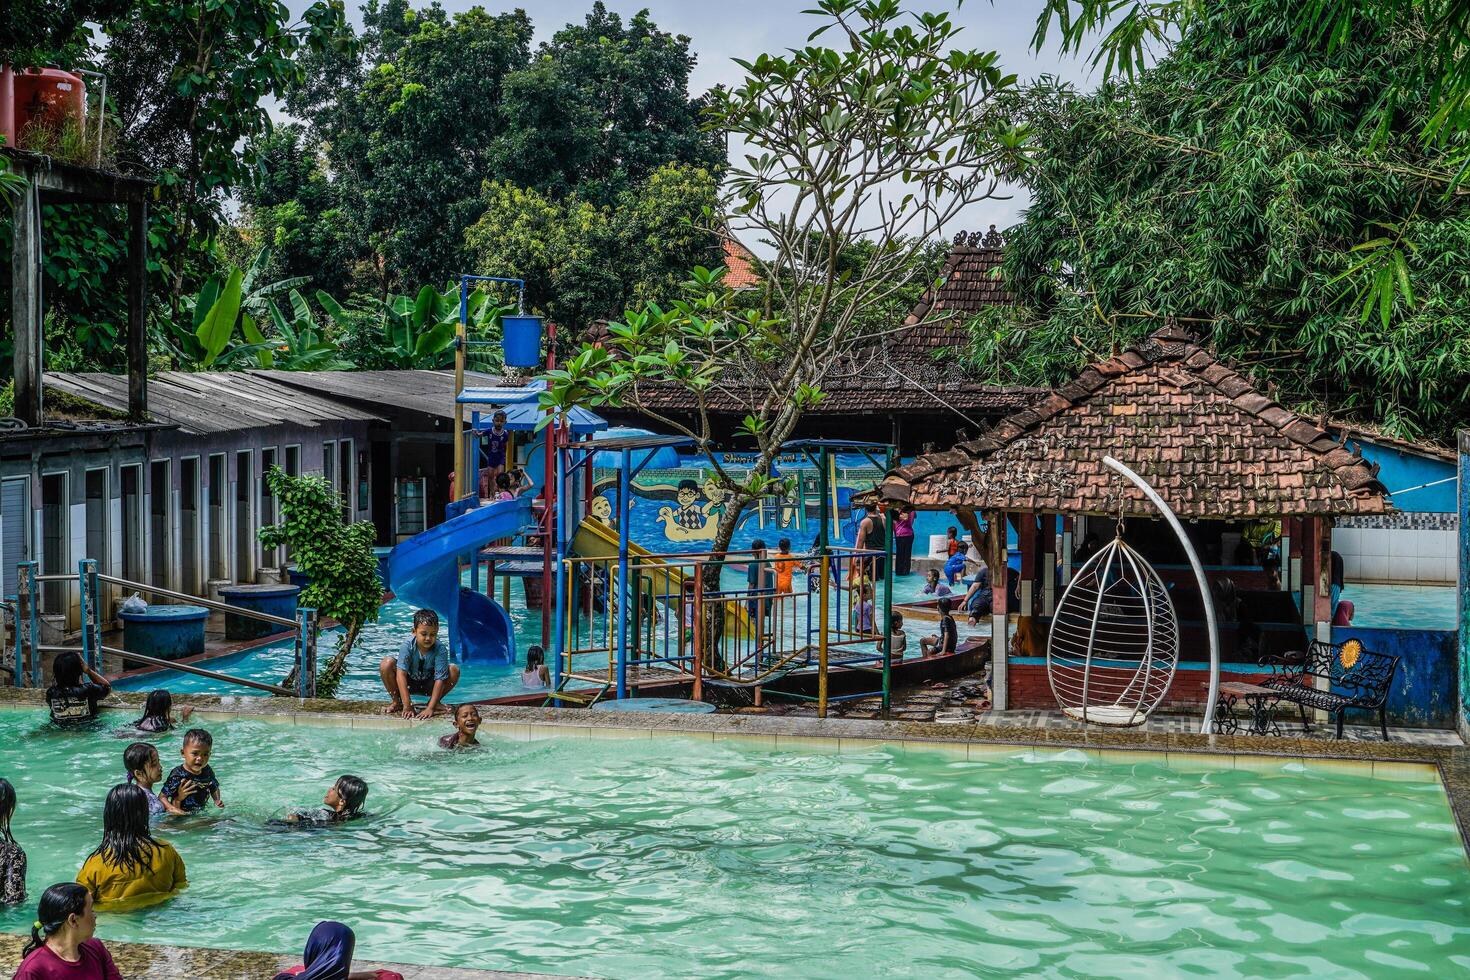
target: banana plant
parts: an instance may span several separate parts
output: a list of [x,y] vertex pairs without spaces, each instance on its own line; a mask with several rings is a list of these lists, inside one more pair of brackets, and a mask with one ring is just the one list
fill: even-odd
[[[191,314],[187,324],[169,321],[158,338],[180,362],[201,368],[223,367],[266,350],[271,342],[259,337],[258,321],[268,316],[275,297],[289,293],[308,280],[299,276],[267,283],[260,282],[272,256],[268,248],[262,248],[244,270],[232,265],[209,277],[191,302],[184,303]],[[236,339],[237,329],[244,338],[243,342]]]
[[[451,282],[443,292],[430,285],[423,286],[415,296],[399,295],[389,297],[383,304],[383,345],[379,352],[394,369],[441,368],[451,364],[459,316],[459,294],[457,286]],[[510,312],[512,307],[494,304],[484,291],[471,292],[467,300],[467,336],[472,340],[495,339],[501,314]],[[502,360],[497,349],[492,347],[473,351],[476,367],[496,368]]]
[[[259,368],[287,370],[351,370],[356,365],[338,356],[338,346],[326,339],[324,328],[318,322],[306,298],[294,288],[287,293],[292,316],[288,319],[273,299],[264,303],[275,335],[267,337],[262,333],[253,317],[247,314],[241,320],[242,332]],[[329,295],[319,290],[315,295],[329,316],[341,318],[341,308]]]

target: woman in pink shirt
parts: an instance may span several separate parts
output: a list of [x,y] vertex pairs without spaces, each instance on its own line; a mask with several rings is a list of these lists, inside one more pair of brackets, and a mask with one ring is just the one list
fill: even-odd
[[916,514],[914,510],[905,508],[894,517],[893,524],[895,559],[895,575],[905,576],[911,574],[911,561],[915,535],[914,524]]
[[94,938],[96,916],[90,891],[74,881],[51,886],[42,895],[31,939],[24,949],[21,964],[13,980],[123,980],[104,944]]

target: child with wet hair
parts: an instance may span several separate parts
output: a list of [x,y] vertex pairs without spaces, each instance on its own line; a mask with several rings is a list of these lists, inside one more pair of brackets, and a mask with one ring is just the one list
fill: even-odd
[[361,777],[345,773],[337,779],[327,791],[323,799],[323,807],[309,810],[295,810],[279,820],[270,821],[276,825],[299,826],[325,826],[355,819],[364,815],[362,809],[368,794],[368,785]]

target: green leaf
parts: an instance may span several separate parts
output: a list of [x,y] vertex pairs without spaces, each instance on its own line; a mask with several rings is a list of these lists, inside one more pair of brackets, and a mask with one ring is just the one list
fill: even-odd
[[195,334],[204,349],[205,356],[200,366],[209,367],[227,346],[232,338],[240,310],[243,273],[235,268]]

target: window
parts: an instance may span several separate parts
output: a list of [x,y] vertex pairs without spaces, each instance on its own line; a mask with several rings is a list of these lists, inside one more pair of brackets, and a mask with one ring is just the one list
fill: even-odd
[[351,523],[355,515],[355,501],[356,495],[354,442],[350,440],[343,440],[338,443],[339,461],[337,472],[339,480],[338,489],[342,499],[342,515],[344,523]]
[[396,485],[396,530],[397,540],[402,541],[425,530],[426,488],[426,480],[422,477],[400,477]]
[[284,459],[284,469],[287,474],[291,476],[300,476],[300,445],[292,445],[285,448]]
[[322,474],[325,480],[334,487],[337,485],[336,474],[336,441],[328,441],[323,443],[322,466]]

